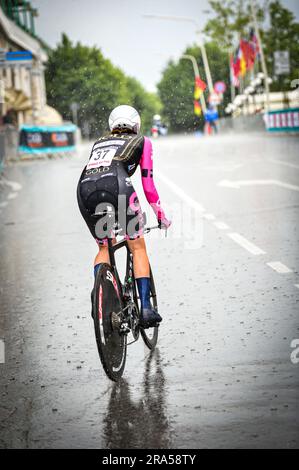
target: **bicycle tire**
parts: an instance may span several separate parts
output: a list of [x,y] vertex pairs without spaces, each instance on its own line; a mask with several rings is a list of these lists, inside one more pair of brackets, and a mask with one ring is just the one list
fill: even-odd
[[120,334],[118,329],[112,324],[112,312],[116,314],[121,312],[121,305],[120,290],[110,265],[103,263],[99,268],[96,276],[93,300],[93,315],[96,340],[100,359],[106,374],[112,381],[118,381],[122,376],[125,367],[127,347],[127,334]]
[[[140,328],[140,332],[143,340],[145,344],[150,350],[154,349],[157,343],[158,339],[158,332],[159,326],[149,328],[145,329],[141,327]],[[153,308],[157,310],[158,308],[157,299],[154,281],[154,280],[151,268],[150,271],[150,281],[151,299],[151,303]]]

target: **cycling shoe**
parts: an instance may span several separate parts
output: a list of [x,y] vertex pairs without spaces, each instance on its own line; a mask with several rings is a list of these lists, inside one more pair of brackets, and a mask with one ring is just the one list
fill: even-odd
[[162,317],[153,309],[149,308],[145,308],[141,311],[140,326],[143,328],[147,328],[155,326],[158,323],[162,321]]

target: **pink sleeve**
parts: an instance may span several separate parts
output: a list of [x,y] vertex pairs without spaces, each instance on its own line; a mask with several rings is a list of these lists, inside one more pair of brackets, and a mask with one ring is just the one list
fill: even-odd
[[140,163],[142,180],[143,189],[147,200],[153,209],[158,219],[162,220],[165,218],[165,214],[163,210],[160,206],[160,201],[158,193],[154,183],[153,174],[153,154],[152,143],[148,137],[144,137],[144,144],[143,151]]

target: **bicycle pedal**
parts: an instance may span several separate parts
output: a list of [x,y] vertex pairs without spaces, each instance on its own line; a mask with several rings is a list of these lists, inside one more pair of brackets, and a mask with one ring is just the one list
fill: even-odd
[[120,334],[126,334],[130,332],[130,329],[127,325],[123,324],[120,327]]

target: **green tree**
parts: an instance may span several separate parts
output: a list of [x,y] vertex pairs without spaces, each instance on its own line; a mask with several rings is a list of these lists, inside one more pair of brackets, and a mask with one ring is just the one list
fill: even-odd
[[[281,3],[277,0],[269,4],[270,28],[264,32],[263,38],[269,74],[274,80],[271,89],[275,91],[280,90],[285,90],[290,89],[290,81],[299,77],[299,23],[295,22],[295,17],[293,13],[281,5]],[[274,51],[284,51],[289,51],[290,57],[290,74],[275,77],[274,64]]]
[[46,80],[48,100],[49,104],[53,106],[63,115],[64,119],[71,120],[72,116],[70,107],[73,102],[78,103],[79,107],[78,118],[80,127],[86,121],[90,123],[92,135],[97,135],[107,130],[107,119],[112,109],[119,104],[134,104],[141,113],[141,117],[145,116],[145,125],[142,129],[146,132],[149,126],[149,115],[154,113],[159,104],[151,94],[147,93],[138,81],[128,77],[118,68],[105,58],[99,49],[95,47],[88,47],[78,43],[74,45],[67,36],[63,33],[61,42],[56,48],[50,52],[46,70]]
[[[172,131],[176,132],[185,131],[189,132],[202,128],[204,123],[203,117],[198,117],[194,115],[193,95],[194,91],[194,74],[191,62],[182,58],[178,63],[169,62],[162,75],[162,78],[158,85],[158,90],[161,101],[163,105],[163,115],[169,123]],[[229,71],[227,55],[218,45],[212,42],[206,44],[206,49],[209,61],[212,77],[214,82],[220,80],[225,82],[229,89]],[[185,54],[189,54],[195,56],[199,67],[200,76],[205,80],[205,74],[200,49],[195,46],[186,49]],[[222,115],[225,107],[229,101],[229,90],[226,91],[223,102],[219,108],[220,115]],[[207,101],[209,91],[205,91],[205,96]]]
[[[275,80],[271,86],[271,90],[284,90],[289,89],[291,80],[298,78],[299,66],[299,25],[295,20],[294,14],[286,8],[282,6],[279,0],[275,0],[266,4],[264,9],[256,4],[257,16],[262,40],[264,53],[266,59],[269,75]],[[210,3],[211,10],[214,16],[208,20],[204,29],[205,33],[213,40],[224,49],[230,52],[236,48],[240,37],[248,37],[249,29],[253,26],[250,5],[250,0],[211,0]],[[275,77],[273,55],[276,50],[288,50],[290,54],[291,70],[290,74],[286,76]]]
[[[252,19],[250,5],[250,0],[210,0],[209,3],[213,14],[214,14],[213,18],[209,19],[205,25],[204,32],[222,48],[230,52],[240,37],[248,35],[248,27],[251,23]],[[257,17],[260,23],[264,20],[265,14],[263,8],[259,7],[257,9]]]

